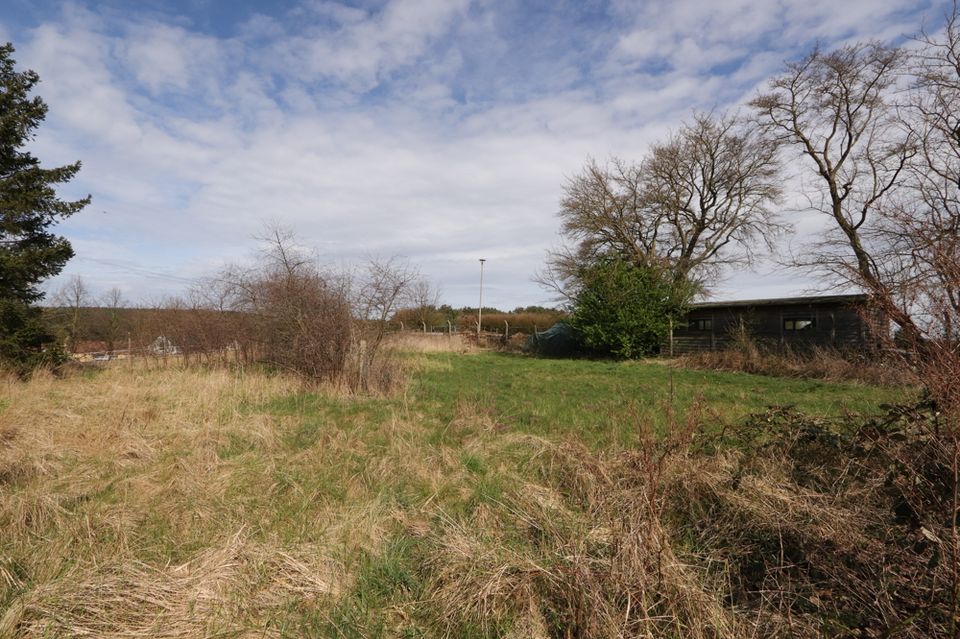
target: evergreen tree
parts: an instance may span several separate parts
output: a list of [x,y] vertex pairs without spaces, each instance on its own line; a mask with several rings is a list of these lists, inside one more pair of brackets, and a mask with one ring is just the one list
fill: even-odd
[[622,358],[635,358],[655,354],[668,334],[671,322],[677,322],[682,316],[695,288],[693,284],[675,277],[675,273],[647,266],[639,266],[616,257],[602,259],[578,272],[581,287],[574,301],[571,324],[576,331],[583,346],[592,352]]
[[41,168],[39,160],[23,148],[35,137],[35,131],[46,115],[47,107],[41,98],[29,95],[40,79],[34,71],[16,72],[12,44],[0,45],[0,359],[20,367],[33,365],[42,359],[41,345],[50,339],[41,322],[40,310],[33,306],[44,295],[37,286],[44,280],[60,272],[73,253],[69,241],[50,232],[50,226],[80,210],[89,203],[90,197],[67,203],[57,197],[54,186],[69,181],[80,170],[80,163],[49,169]]

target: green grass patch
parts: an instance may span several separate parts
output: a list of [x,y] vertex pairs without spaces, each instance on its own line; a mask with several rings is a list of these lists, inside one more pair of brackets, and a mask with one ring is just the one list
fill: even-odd
[[629,446],[635,439],[638,428],[648,426],[661,432],[670,425],[670,414],[681,415],[696,403],[720,424],[775,406],[790,406],[814,416],[823,417],[877,413],[881,404],[909,399],[914,394],[909,390],[800,379],[778,378],[739,373],[677,369],[652,360],[627,362],[547,359],[486,353],[466,357],[443,353],[424,356],[432,365],[423,368],[414,380],[411,395],[417,409],[445,425],[457,417],[458,406],[468,404],[487,414],[500,428],[546,436],[577,435],[594,447]]
[[422,599],[424,585],[420,576],[424,550],[419,540],[406,536],[397,536],[388,541],[380,554],[362,553],[357,559],[355,585],[331,612],[326,623],[321,626],[319,636],[335,637],[347,639],[390,636],[413,637],[426,636],[424,632],[408,614],[389,614],[409,606],[410,602]]

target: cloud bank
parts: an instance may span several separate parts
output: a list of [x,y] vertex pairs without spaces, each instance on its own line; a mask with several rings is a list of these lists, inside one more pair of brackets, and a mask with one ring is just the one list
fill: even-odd
[[[81,274],[97,291],[120,286],[128,299],[144,301],[181,292],[188,281],[248,255],[265,220],[287,224],[332,263],[350,263],[369,255],[402,255],[419,264],[453,305],[475,304],[480,257],[486,258],[484,301],[505,308],[549,301],[549,295],[530,280],[557,236],[556,210],[565,178],[577,172],[588,157],[640,159],[648,144],[664,136],[694,110],[737,108],[786,60],[804,54],[816,41],[827,47],[867,38],[900,39],[941,18],[946,2],[786,0],[663,1],[513,2],[506,0],[389,0],[351,4],[310,0],[278,11],[273,4],[184,2],[178,11],[154,4],[13,1],[0,8],[0,36],[14,42],[20,67],[36,69],[42,79],[38,92],[51,107],[32,149],[48,165],[83,160],[81,176],[61,191],[65,197],[93,194],[93,205],[59,227],[73,242],[78,256],[51,288],[71,274]],[[735,274],[720,288],[721,295],[745,297],[796,293],[814,284],[799,275],[767,271]],[[788,212],[805,234],[817,226],[800,212]]]

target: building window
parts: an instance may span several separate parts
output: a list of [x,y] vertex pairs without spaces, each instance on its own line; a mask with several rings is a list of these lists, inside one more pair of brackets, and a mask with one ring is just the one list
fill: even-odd
[[793,319],[783,319],[783,327],[785,331],[809,331],[815,328],[815,318],[795,318]]
[[712,318],[706,318],[704,319],[694,319],[690,320],[689,326],[690,330],[699,331],[708,331],[712,330]]

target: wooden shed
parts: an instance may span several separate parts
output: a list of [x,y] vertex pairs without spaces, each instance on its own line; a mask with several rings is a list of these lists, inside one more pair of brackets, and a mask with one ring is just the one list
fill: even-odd
[[848,351],[864,349],[872,343],[864,312],[868,297],[864,295],[827,295],[820,296],[749,300],[725,302],[708,302],[693,304],[684,322],[675,326],[665,352],[679,354],[709,350],[723,350],[732,347],[740,334],[744,334],[757,343],[768,348],[788,349],[801,351],[819,347]]

